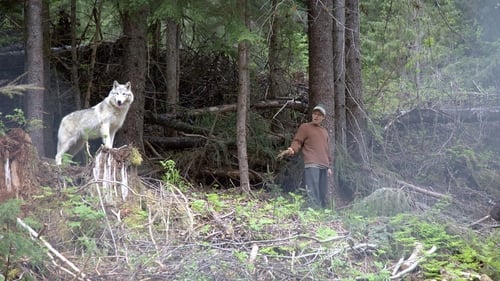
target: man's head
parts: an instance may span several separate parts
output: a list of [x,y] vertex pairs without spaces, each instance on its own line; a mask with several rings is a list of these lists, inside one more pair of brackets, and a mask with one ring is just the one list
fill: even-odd
[[323,105],[322,104],[318,104],[313,108],[312,115],[312,122],[316,124],[320,124],[324,119],[326,114],[326,110],[325,110]]

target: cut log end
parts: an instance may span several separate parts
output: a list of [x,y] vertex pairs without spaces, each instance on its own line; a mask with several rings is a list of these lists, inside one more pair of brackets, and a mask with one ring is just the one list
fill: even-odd
[[494,205],[494,206],[490,211],[490,217],[497,221],[500,221],[500,202],[499,202]]

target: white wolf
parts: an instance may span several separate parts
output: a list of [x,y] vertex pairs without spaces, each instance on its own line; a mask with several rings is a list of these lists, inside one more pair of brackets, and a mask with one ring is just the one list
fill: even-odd
[[55,159],[57,165],[61,165],[63,154],[68,152],[73,155],[82,149],[87,140],[101,137],[103,143],[106,148],[112,148],[114,139],[116,133],[122,126],[131,104],[134,100],[134,96],[131,90],[131,83],[121,84],[114,80],[113,87],[109,94],[103,101],[91,108],[81,110],[70,113],[63,118],[60,125],[58,133],[58,138],[57,153]]

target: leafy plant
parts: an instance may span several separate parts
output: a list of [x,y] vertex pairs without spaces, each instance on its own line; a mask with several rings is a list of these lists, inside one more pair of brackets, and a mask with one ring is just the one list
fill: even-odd
[[222,201],[217,193],[211,193],[207,194],[207,200],[210,205],[217,211],[220,211],[224,206],[224,202]]
[[338,234],[336,231],[329,227],[324,226],[320,226],[316,231],[316,237],[321,240],[326,240],[326,239],[338,236]]
[[42,263],[44,255],[43,251],[35,241],[30,238],[26,231],[20,229],[17,223],[17,218],[20,212],[20,207],[23,201],[17,200],[8,200],[0,205],[0,275],[7,280],[14,280],[24,275],[29,276],[29,273],[24,272],[21,266],[21,263],[26,264],[28,261],[32,266],[36,266]]
[[162,175],[162,179],[164,182],[172,184],[181,189],[181,191],[185,191],[187,189],[188,185],[185,180],[184,180],[180,174],[179,170],[176,168],[176,164],[174,160],[170,159],[168,160],[161,160],[160,163],[162,167],[164,170],[164,174]]
[[481,272],[481,268],[484,263],[477,251],[473,247],[470,242],[458,235],[448,233],[447,229],[447,225],[440,222],[430,222],[418,216],[412,215],[399,215],[392,220],[391,224],[396,230],[394,234],[395,241],[401,245],[409,252],[417,240],[428,247],[435,246],[439,249],[433,258],[426,260],[420,265],[426,278],[440,278],[443,271],[455,278],[460,278],[460,274],[465,271]]
[[33,128],[38,128],[43,126],[43,124],[42,120],[34,119],[27,119],[22,109],[16,108],[12,114],[5,115],[5,118],[15,123],[20,127],[28,131],[35,129]]
[[2,122],[1,117],[2,117],[2,113],[0,111],[0,137],[5,135],[7,133],[8,129],[4,122]]
[[64,192],[67,198],[63,203],[64,209],[70,217],[68,225],[78,237],[94,237],[98,230],[102,229],[103,225],[102,220],[105,215],[100,209],[96,201],[98,198],[90,197],[84,197],[80,194],[76,192],[76,188],[67,188]]

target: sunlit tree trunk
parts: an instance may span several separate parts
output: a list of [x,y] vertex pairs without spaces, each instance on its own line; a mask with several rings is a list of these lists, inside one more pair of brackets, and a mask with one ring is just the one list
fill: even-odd
[[[136,146],[142,151],[144,151],[143,133],[143,129],[145,97],[145,82],[147,70],[147,20],[148,10],[145,5],[134,9],[129,7],[122,15],[124,33],[126,40],[126,48],[124,58],[124,75],[121,82],[122,84],[130,80],[135,98],[124,124],[120,131],[123,136],[122,144],[132,144]],[[119,142],[122,138],[118,138]]]
[[[26,74],[26,83],[40,88],[37,89],[30,89],[26,92],[25,99],[26,117],[29,119],[35,119],[43,121],[45,84],[44,77],[43,34],[42,22],[43,16],[43,0],[31,0],[25,2],[25,7],[26,40],[25,44],[26,64],[25,68]],[[30,133],[33,143],[37,150],[40,156],[45,156],[43,127],[40,126],[32,129]]]
[[[237,142],[238,158],[240,181],[240,188],[246,192],[250,192],[249,169],[248,165],[247,142],[246,136],[248,131],[246,130],[250,91],[250,81],[248,65],[248,42],[244,40],[239,42],[238,43],[238,77],[239,81],[237,107]],[[246,26],[247,21],[246,16],[246,0],[238,0],[238,6],[241,11],[242,19]]]
[[[317,103],[322,103],[325,107],[327,114],[323,124],[328,131],[330,142],[330,157],[333,163],[335,149],[334,94],[333,43],[333,19],[331,13],[333,6],[332,0],[308,0],[308,27],[309,49],[309,105],[311,110]],[[338,198],[333,177],[330,177],[330,186],[334,193],[334,198]]]

